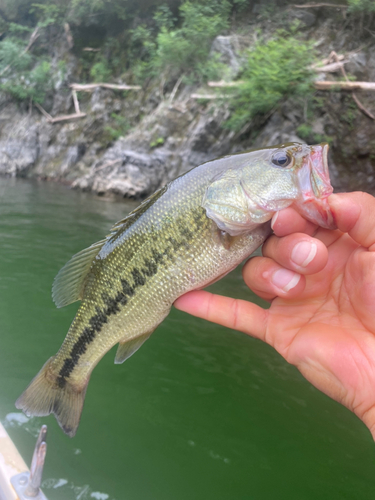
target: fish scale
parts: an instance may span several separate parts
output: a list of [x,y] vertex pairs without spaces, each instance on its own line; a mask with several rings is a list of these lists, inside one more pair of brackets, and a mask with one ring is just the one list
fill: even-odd
[[[297,144],[290,144],[227,157],[201,165],[159,190],[122,221],[116,224],[107,238],[74,256],[61,270],[54,281],[53,296],[58,307],[79,300],[83,300],[58,354],[49,360],[15,404],[29,415],[44,415],[54,413],[60,425],[67,434],[74,435],[78,426],[88,382],[93,369],[107,351],[119,342],[115,362],[122,362],[136,351],[168,314],[174,301],[188,291],[204,287],[228,273],[260,246],[271,232],[269,220],[275,211],[297,202],[304,206],[303,194],[308,190],[298,184],[299,175],[306,182],[316,170],[327,183],[324,159],[325,146],[310,147]],[[292,163],[289,168],[280,168],[272,162],[276,151],[279,155],[283,150]],[[306,173],[316,152],[320,150],[321,174],[318,166]],[[315,180],[312,184],[322,190],[323,183]],[[323,201],[330,192],[318,192]]]

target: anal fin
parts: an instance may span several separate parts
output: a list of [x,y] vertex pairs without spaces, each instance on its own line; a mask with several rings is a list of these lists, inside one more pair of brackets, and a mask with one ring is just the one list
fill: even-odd
[[116,353],[115,360],[115,364],[121,364],[136,352],[150,336],[154,330],[150,331],[137,337],[123,342],[119,342],[119,345]]

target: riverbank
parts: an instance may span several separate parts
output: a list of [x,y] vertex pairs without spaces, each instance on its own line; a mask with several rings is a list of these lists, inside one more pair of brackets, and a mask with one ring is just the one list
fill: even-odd
[[[67,184],[74,188],[93,192],[99,195],[116,195],[127,198],[143,198],[164,184],[193,167],[216,157],[266,145],[295,141],[313,143],[327,141],[330,145],[330,166],[333,185],[340,190],[375,190],[375,122],[368,114],[375,114],[374,91],[358,91],[353,99],[352,92],[338,90],[326,91],[313,89],[302,95],[284,95],[268,113],[255,115],[238,130],[228,128],[227,124],[234,112],[229,97],[221,98],[207,83],[190,81],[180,74],[168,80],[165,75],[153,76],[142,81],[141,89],[122,90],[97,87],[88,92],[72,92],[71,84],[83,77],[82,62],[78,48],[79,37],[74,30],[59,31],[55,26],[50,39],[55,43],[50,53],[54,85],[41,105],[33,99],[18,101],[6,91],[0,92],[0,175],[30,177]],[[287,4],[275,5],[266,13],[255,2],[250,2],[241,19],[234,20],[211,43],[210,58],[221,63],[217,77],[232,81],[241,80],[247,52],[272,39],[282,23],[286,36],[297,40],[314,42],[316,61],[325,64],[325,70],[315,71],[315,79],[321,81],[343,80],[342,67],[351,80],[375,82],[375,44],[371,29],[371,19],[360,20],[338,7],[300,8]],[[336,70],[325,60],[333,51],[343,58],[344,66],[336,65]],[[113,79],[115,85],[134,84],[135,76],[129,73]],[[30,50],[46,50],[46,34],[42,34]],[[95,33],[96,25],[84,28]],[[104,50],[104,40],[96,50]],[[56,121],[68,114],[68,119]],[[356,102],[360,98],[362,109]]]

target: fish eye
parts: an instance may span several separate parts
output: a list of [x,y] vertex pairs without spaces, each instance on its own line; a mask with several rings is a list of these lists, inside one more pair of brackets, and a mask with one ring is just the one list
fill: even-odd
[[278,151],[273,154],[273,155],[271,159],[272,163],[275,165],[279,167],[286,167],[290,164],[292,159],[291,156],[287,153],[283,151]]

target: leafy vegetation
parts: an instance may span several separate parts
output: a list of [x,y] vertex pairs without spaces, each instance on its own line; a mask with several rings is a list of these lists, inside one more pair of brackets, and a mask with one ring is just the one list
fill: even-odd
[[[3,38],[0,42],[0,89],[19,99],[35,99],[41,103],[49,90],[53,88],[51,68],[52,47],[60,37],[65,37],[64,28],[67,22],[73,34],[75,55],[81,60],[79,81],[86,82],[110,81],[126,73],[128,79],[141,82],[150,77],[162,77],[166,83],[176,81],[182,74],[189,83],[201,82],[217,76],[220,65],[214,58],[209,58],[210,47],[215,36],[227,29],[231,12],[243,8],[245,0],[144,0],[140,2],[133,0],[69,0],[65,2],[58,0],[3,0],[0,6],[0,21]],[[30,51],[24,50],[35,27],[39,28],[39,40]]]
[[105,132],[109,141],[114,141],[127,134],[131,127],[127,118],[121,115],[112,112],[111,117],[113,121],[113,126],[105,126],[104,129]]
[[254,117],[261,117],[266,115],[274,109],[283,99],[293,96],[300,97],[311,93],[311,87],[312,73],[308,66],[313,62],[314,53],[312,43],[300,40],[294,34],[279,30],[276,37],[265,43],[258,42],[248,54],[247,63],[241,78],[241,83],[235,88],[231,103],[232,111],[231,117],[227,123],[228,128],[239,130]]
[[200,4],[187,1],[180,8],[180,15],[182,22],[180,27],[171,27],[170,16],[166,17],[156,38],[156,49],[153,64],[156,69],[169,74],[169,78],[176,77],[181,74],[185,74],[192,81],[199,82],[213,76],[215,68],[208,60],[208,56],[213,39],[220,33],[228,27],[228,18],[230,10],[230,4],[225,0],[220,1],[211,0]]
[[28,100],[31,98],[37,102],[43,102],[46,94],[53,87],[50,63],[42,57],[33,56],[30,52],[25,50],[25,44],[20,36],[30,31],[27,27],[10,22],[9,31],[9,36],[0,43],[0,89],[18,100]]
[[349,12],[358,13],[374,13],[375,11],[375,4],[374,0],[348,0],[348,10]]

